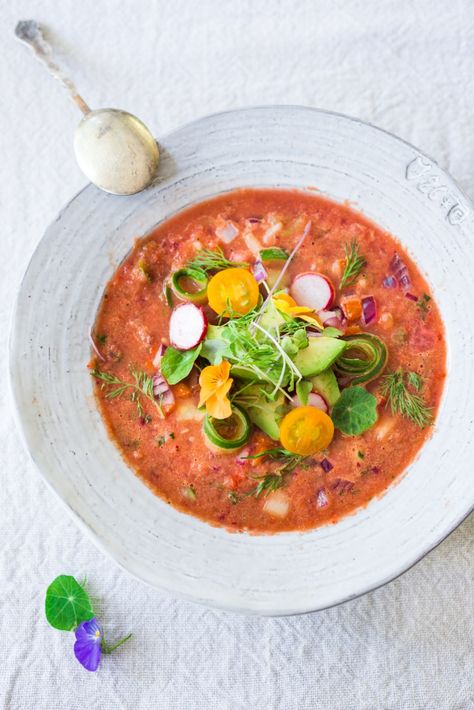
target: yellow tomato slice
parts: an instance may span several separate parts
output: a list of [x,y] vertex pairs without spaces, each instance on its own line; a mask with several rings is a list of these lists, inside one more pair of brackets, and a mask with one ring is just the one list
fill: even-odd
[[[241,268],[230,268],[219,272],[212,277],[208,285],[207,292],[209,305],[217,314],[231,317],[236,313],[240,315],[244,315],[254,308],[257,304],[259,296],[259,287],[254,277],[248,270]],[[225,312],[229,305],[231,313]]]
[[330,417],[322,411],[314,407],[307,406],[293,408],[283,419],[280,426],[280,440],[284,448],[291,452],[305,456],[313,454],[327,447],[333,439],[334,431],[334,426]]

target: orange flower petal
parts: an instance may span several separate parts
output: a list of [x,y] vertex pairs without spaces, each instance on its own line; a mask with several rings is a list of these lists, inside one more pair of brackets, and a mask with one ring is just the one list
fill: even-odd
[[221,399],[225,398],[231,388],[234,379],[230,378],[226,382],[221,385],[215,390],[214,394],[217,398]]
[[225,419],[231,416],[232,412],[231,405],[229,400],[226,396],[223,398],[213,395],[207,400],[206,405],[206,409],[208,414],[213,417],[217,419]]
[[201,386],[199,406],[202,406],[207,400],[218,392],[221,387],[226,386],[227,388],[224,393],[224,395],[228,392],[232,384],[232,379],[228,387],[226,383],[229,381],[230,363],[226,361],[222,361],[219,365],[210,365],[204,368],[200,375],[199,382]]

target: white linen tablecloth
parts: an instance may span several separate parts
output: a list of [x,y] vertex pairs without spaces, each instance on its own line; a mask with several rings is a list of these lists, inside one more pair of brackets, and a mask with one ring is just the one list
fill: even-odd
[[[335,609],[300,617],[273,619],[240,617],[181,602],[144,586],[116,567],[78,529],[27,458],[14,427],[8,394],[6,365],[9,316],[22,273],[45,228],[59,210],[86,182],[73,161],[72,131],[80,116],[59,87],[12,37],[16,20],[33,17],[45,24],[60,55],[92,107],[115,105],[138,114],[158,135],[202,115],[243,105],[281,103],[317,106],[361,117],[405,138],[435,157],[474,197],[474,6],[472,0],[277,0],[123,1],[73,0],[16,0],[0,4],[1,61],[0,66],[0,196],[2,267],[0,282],[1,369],[0,462],[0,705],[7,710],[101,709],[226,710],[437,710],[474,708],[473,571],[474,516],[407,574],[383,588]],[[91,675],[80,667],[72,655],[72,636],[49,629],[42,610],[45,586],[59,573],[87,574],[93,594],[100,598],[101,616],[112,635],[133,630],[133,639]]]

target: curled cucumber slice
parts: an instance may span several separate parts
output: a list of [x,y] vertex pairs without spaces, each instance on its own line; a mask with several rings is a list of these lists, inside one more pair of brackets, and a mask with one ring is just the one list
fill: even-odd
[[232,415],[226,419],[219,420],[206,415],[203,425],[203,432],[212,445],[227,451],[241,448],[249,439],[251,431],[251,422],[246,412],[236,405],[232,405]]
[[362,333],[348,336],[343,340],[347,343],[347,347],[343,354],[336,360],[335,369],[339,374],[347,378],[352,385],[368,382],[380,376],[385,368],[388,356],[386,347],[383,341],[378,337],[372,334],[366,333]]

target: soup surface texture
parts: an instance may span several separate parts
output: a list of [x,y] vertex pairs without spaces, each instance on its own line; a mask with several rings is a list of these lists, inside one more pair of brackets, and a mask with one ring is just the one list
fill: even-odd
[[192,206],[159,225],[152,233],[138,239],[107,285],[92,333],[95,346],[89,367],[94,378],[98,404],[109,433],[129,465],[154,492],[170,504],[209,523],[233,530],[261,533],[308,529],[334,522],[380,495],[406,468],[431,434],[444,383],[446,357],[443,325],[430,289],[419,269],[395,238],[350,208],[305,191],[241,189]]

